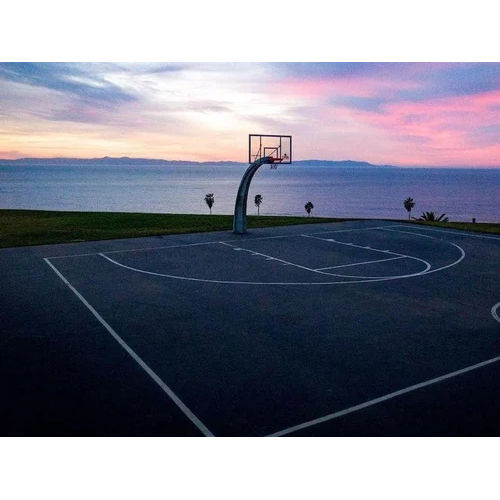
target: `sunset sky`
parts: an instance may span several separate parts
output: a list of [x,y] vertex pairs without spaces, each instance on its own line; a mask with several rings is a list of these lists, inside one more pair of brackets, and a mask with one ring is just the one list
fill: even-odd
[[123,156],[188,160],[247,160],[248,133],[290,134],[294,135],[294,159],[360,160],[383,164],[441,166],[500,166],[500,63],[487,63],[0,63],[0,158],[72,156],[80,157]]

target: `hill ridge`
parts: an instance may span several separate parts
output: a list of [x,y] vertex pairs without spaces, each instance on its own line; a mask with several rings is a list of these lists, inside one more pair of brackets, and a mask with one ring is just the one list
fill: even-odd
[[[159,159],[137,158],[125,156],[117,157],[105,156],[103,157],[88,158],[66,157],[38,158],[0,159],[0,164],[15,164],[48,165],[54,165],[70,163],[74,165],[167,165],[244,165],[248,163],[229,160],[215,161],[172,160]],[[387,167],[391,165],[376,165],[365,161],[345,160],[331,160],[309,159],[294,161],[293,164],[304,164],[320,166],[382,167]]]

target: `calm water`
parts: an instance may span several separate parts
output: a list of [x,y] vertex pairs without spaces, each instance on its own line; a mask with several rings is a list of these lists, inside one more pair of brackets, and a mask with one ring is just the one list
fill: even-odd
[[[314,167],[291,165],[272,170],[265,166],[261,168],[252,181],[249,199],[249,213],[254,213],[253,198],[258,193],[264,197],[261,214],[305,215],[304,204],[310,200],[315,205],[314,214],[320,216],[400,218],[408,216],[401,203],[410,195],[416,202],[413,215],[429,210],[446,214],[454,220],[500,221],[500,170],[488,169],[368,168]],[[80,166],[68,165],[64,166],[0,166],[0,208],[64,210],[145,212],[209,213],[203,199],[206,193],[215,193],[214,214],[231,214],[238,185],[246,166]]]

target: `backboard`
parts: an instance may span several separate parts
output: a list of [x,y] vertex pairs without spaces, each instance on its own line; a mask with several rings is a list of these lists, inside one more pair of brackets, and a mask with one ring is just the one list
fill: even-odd
[[266,157],[270,159],[268,163],[275,164],[288,164],[292,163],[292,136],[286,135],[267,135],[249,134],[249,163],[252,163],[259,159]]

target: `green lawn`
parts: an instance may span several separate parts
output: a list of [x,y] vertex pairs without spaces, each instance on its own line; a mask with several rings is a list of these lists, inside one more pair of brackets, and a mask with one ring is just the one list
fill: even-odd
[[[0,248],[5,247],[74,242],[185,233],[232,230],[232,215],[159,214],[100,212],[73,212],[18,210],[0,210]],[[339,222],[351,219],[307,217],[263,216],[248,216],[248,227],[253,228],[311,223]],[[463,223],[459,222],[437,223],[410,222],[401,220],[393,222],[406,222],[410,224],[424,224],[430,226],[460,229],[478,232],[500,234],[500,223]]]
[[[6,247],[112,239],[183,233],[231,230],[233,217],[229,215],[160,214],[100,212],[69,212],[22,210],[0,210],[0,247]],[[258,216],[248,216],[248,227],[253,228],[311,223],[338,222],[346,219],[309,217]]]

